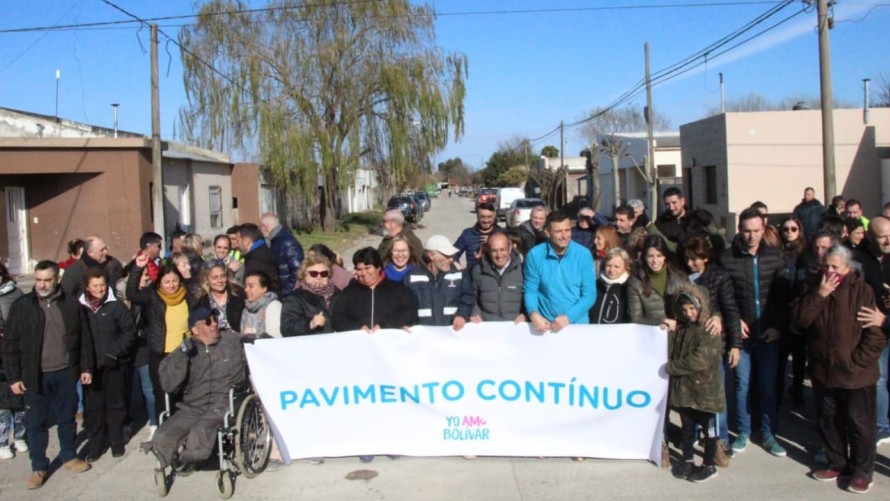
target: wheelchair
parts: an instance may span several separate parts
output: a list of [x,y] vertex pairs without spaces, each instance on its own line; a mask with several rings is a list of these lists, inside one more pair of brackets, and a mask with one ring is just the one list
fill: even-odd
[[[249,386],[245,388],[232,388],[229,392],[229,408],[224,417],[223,425],[218,428],[216,449],[219,461],[219,470],[214,477],[218,496],[223,499],[232,498],[236,476],[241,474],[250,479],[262,473],[267,468],[272,446],[272,438],[270,425],[264,413],[258,397]],[[156,455],[156,464],[154,476],[158,496],[163,498],[167,495],[175,477],[190,475],[196,465],[183,463],[179,458],[179,453],[184,449],[187,437],[182,438],[177,448],[177,452],[167,468],[163,467],[150,443],[144,444],[143,449]],[[172,411],[169,393],[165,397],[165,411],[159,415],[159,424],[171,416]]]

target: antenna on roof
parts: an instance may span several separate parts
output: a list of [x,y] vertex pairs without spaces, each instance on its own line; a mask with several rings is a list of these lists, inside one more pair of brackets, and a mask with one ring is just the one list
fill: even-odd
[[57,123],[59,120],[59,94],[60,78],[61,74],[60,69],[56,69],[56,85],[55,108],[55,116]]

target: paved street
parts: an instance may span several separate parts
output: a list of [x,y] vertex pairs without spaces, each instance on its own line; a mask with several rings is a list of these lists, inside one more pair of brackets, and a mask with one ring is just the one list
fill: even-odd
[[[720,476],[701,486],[673,479],[669,473],[646,461],[591,460],[579,463],[566,458],[481,458],[474,460],[455,458],[404,458],[394,461],[381,456],[371,464],[362,464],[355,457],[330,459],[318,466],[301,460],[279,471],[266,473],[253,480],[237,479],[234,499],[335,499],[440,500],[465,499],[508,500],[620,498],[641,499],[841,499],[854,497],[833,484],[816,482],[805,476],[810,469],[810,452],[819,444],[812,423],[786,407],[783,411],[779,436],[789,453],[788,458],[774,458],[754,444],[733,460],[730,468],[720,470]],[[147,431],[142,429],[127,447],[128,455],[119,460],[105,456],[88,472],[75,476],[65,471],[56,471],[41,490],[29,492],[23,489],[30,469],[26,455],[0,463],[0,498],[5,499],[151,499],[156,497],[152,474],[153,460],[137,451],[138,442],[147,438]],[[461,229],[473,223],[472,200],[446,197],[433,200],[433,206],[416,232],[422,241],[438,232],[455,240]],[[169,495],[171,499],[215,499],[214,471],[205,471],[176,481]],[[890,495],[890,444],[880,447],[874,488],[868,496],[874,499],[887,499]],[[369,470],[361,477],[374,476],[369,479],[349,480],[350,474],[359,470]],[[356,246],[376,245],[380,237],[369,237]],[[350,268],[353,249],[347,249],[343,255]],[[801,410],[807,416],[812,415],[811,406]],[[53,429],[50,437],[55,448]],[[807,392],[808,407],[812,396]]]

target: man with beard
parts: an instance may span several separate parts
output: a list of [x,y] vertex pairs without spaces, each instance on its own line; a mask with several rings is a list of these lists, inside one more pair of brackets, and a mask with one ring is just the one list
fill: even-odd
[[466,253],[466,269],[471,269],[478,261],[478,253],[483,244],[487,241],[488,237],[495,232],[503,231],[503,228],[496,224],[496,220],[497,214],[494,206],[489,203],[478,206],[476,212],[477,218],[477,222],[474,226],[464,229],[454,245],[458,252],[453,257],[455,262],[458,262],[463,254]]
[[106,242],[98,236],[90,236],[85,239],[83,253],[80,260],[68,267],[62,277],[61,286],[66,295],[76,298],[85,291],[83,281],[84,273],[87,268],[96,267],[105,269],[107,284],[116,284],[123,275],[123,267],[120,261],[109,255]]
[[666,209],[665,213],[656,220],[655,225],[660,234],[670,243],[682,245],[685,241],[686,234],[687,216],[686,201],[680,189],[676,187],[671,187],[666,189],[663,195],[663,199]]
[[412,258],[419,259],[423,256],[423,246],[420,240],[406,224],[405,218],[401,211],[396,209],[386,211],[382,222],[384,233],[383,239],[378,246],[377,251],[380,256],[389,256],[395,237],[404,236],[407,240]]
[[85,385],[91,384],[93,363],[92,344],[87,333],[82,333],[80,311],[76,298],[65,293],[60,286],[59,267],[54,261],[44,260],[35,266],[33,291],[17,300],[11,307],[3,338],[3,357],[7,378],[13,395],[23,395],[27,411],[25,418],[32,472],[27,483],[27,489],[39,489],[46,480],[50,462],[46,456],[50,415],[54,415],[60,446],[59,456],[65,469],[76,474],[89,470],[91,466],[76,456],[76,428],[75,415],[77,407],[76,383],[78,379]]
[[558,332],[569,324],[589,324],[588,312],[596,299],[596,290],[593,261],[591,252],[570,239],[572,226],[570,218],[562,210],[549,214],[547,228],[549,240],[533,249],[527,254],[524,268],[525,278],[524,305],[530,321],[536,330]]
[[451,325],[455,331],[461,330],[472,313],[475,302],[472,283],[466,270],[461,271],[455,266],[452,256],[456,254],[457,250],[444,235],[435,235],[429,238],[425,246],[425,266],[415,266],[404,280],[404,285],[413,293],[417,303],[419,325],[444,326]]

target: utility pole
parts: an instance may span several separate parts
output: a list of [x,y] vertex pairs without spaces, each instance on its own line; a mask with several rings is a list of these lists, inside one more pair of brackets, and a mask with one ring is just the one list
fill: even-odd
[[833,120],[833,104],[831,79],[829,31],[833,23],[828,14],[828,0],[818,0],[817,9],[817,16],[819,41],[820,82],[821,96],[822,136],[824,195],[824,200],[829,201],[836,195],[836,185]]
[[[564,166],[564,152],[565,148],[564,141],[564,123],[561,119],[560,126],[560,170],[558,171],[561,175],[565,175],[562,169]],[[563,195],[563,204],[567,203],[566,197]],[[566,193],[566,189],[565,184],[562,190],[564,195]],[[558,180],[557,185],[558,187]],[[556,203],[553,204],[556,205]]]
[[651,183],[650,194],[650,208],[653,222],[657,217],[658,190],[657,173],[655,168],[654,155],[654,146],[653,115],[651,87],[650,67],[649,56],[649,46],[647,41],[644,45],[645,67],[646,102],[646,110],[645,117],[647,125],[647,170],[650,174]]
[[724,84],[723,73],[721,72],[719,73],[720,93],[720,101],[721,113],[725,113],[725,109],[724,88]]
[[56,69],[56,74],[55,72],[56,80],[55,105],[55,117],[58,122],[59,116],[59,99],[60,77],[60,69]]
[[150,53],[151,75],[151,116],[152,138],[152,184],[153,188],[151,195],[153,211],[152,212],[154,232],[166,238],[165,232],[164,209],[164,189],[160,129],[159,96],[158,51],[158,26],[153,23],[150,27]]

